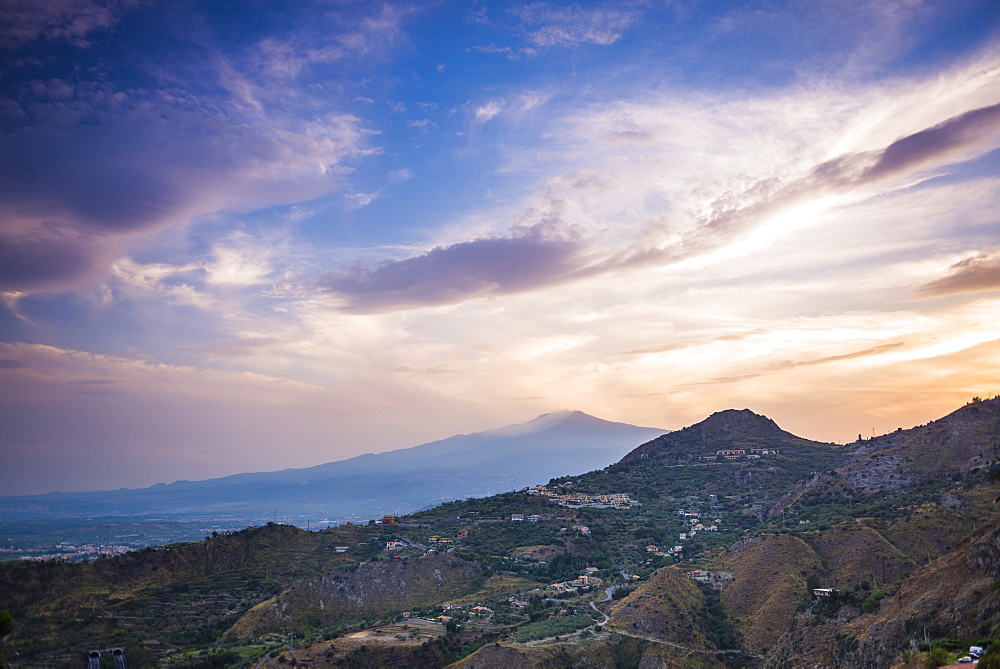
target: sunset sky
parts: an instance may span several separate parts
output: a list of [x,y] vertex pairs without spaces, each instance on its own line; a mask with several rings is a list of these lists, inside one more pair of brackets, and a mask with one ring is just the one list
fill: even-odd
[[937,419],[974,397],[1000,394],[1000,3],[990,0],[532,2],[412,1],[6,0],[0,4],[0,486],[3,494],[117,488],[315,464],[529,420],[544,412],[575,408],[605,419],[675,430],[725,408],[750,408],[805,438],[843,442]]

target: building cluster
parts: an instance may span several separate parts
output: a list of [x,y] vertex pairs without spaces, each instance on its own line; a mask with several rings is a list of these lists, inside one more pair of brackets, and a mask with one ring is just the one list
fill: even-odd
[[719,530],[720,518],[713,519],[712,524],[708,525],[704,524],[700,517],[700,512],[680,510],[678,513],[690,526],[687,532],[680,534],[679,538],[682,540],[693,538],[698,531],[708,531],[715,532]]
[[632,499],[628,493],[618,493],[592,494],[576,492],[569,493],[559,492],[542,485],[537,485],[532,488],[526,489],[528,493],[542,496],[547,498],[551,501],[560,505],[573,508],[589,507],[598,508],[630,508],[641,505],[638,501]]
[[733,579],[732,572],[723,570],[707,570],[697,569],[685,573],[689,578],[701,582],[708,583],[718,588],[722,587],[725,583]]
[[[84,544],[79,546],[63,542],[59,544],[54,551],[20,556],[16,559],[27,561],[41,561],[54,560],[74,562],[124,554],[136,550],[136,547],[117,545]],[[21,553],[28,552],[21,549],[5,549],[4,553]]]
[[748,448],[744,449],[718,449],[715,455],[709,455],[701,456],[701,459],[712,461],[734,461],[744,459],[757,459],[764,457],[778,454],[779,450],[767,448]]
[[583,573],[573,580],[551,584],[545,588],[550,591],[554,590],[560,592],[575,592],[579,587],[598,586],[603,585],[603,580],[596,575],[600,570],[595,567],[586,567]]

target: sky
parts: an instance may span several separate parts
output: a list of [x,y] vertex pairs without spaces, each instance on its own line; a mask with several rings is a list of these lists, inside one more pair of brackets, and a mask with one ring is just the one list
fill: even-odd
[[1000,6],[995,0],[491,2],[487,1],[1,0],[0,5],[0,406],[3,495],[117,488],[318,464],[530,420],[541,413],[569,409],[639,425],[678,429],[725,408],[750,408],[802,437],[839,443],[928,422],[1000,389]]

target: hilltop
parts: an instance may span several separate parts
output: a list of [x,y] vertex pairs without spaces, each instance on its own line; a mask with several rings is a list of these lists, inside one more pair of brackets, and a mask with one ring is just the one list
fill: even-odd
[[316,666],[528,666],[551,667],[586,666],[885,666],[919,657],[923,631],[951,647],[999,637],[996,591],[1000,539],[993,477],[1000,399],[977,400],[934,422],[843,446],[803,440],[750,410],[723,410],[694,425],[644,442],[604,469],[553,478],[520,491],[449,503],[402,517],[314,532],[274,525],[84,564],[23,564],[0,569],[2,590],[17,623],[9,647],[47,661],[84,648],[93,639],[147,649],[180,666],[198,666],[196,658],[218,641],[212,658],[256,661],[268,651],[287,653],[292,631],[300,654]]

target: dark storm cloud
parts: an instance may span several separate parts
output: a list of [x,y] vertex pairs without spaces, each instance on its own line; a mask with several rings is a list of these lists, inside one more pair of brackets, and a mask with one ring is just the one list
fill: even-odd
[[501,238],[484,238],[436,248],[422,255],[404,259],[384,262],[374,269],[360,267],[347,271],[326,273],[320,280],[320,287],[345,299],[345,309],[354,312],[376,312],[453,303],[484,295],[520,292],[563,280],[577,269],[576,258],[579,248],[578,241],[546,234],[541,226],[535,226],[516,236]]
[[923,285],[917,291],[918,296],[930,298],[956,294],[971,293],[1000,290],[1000,251],[982,253],[963,260],[951,266],[947,275]]

